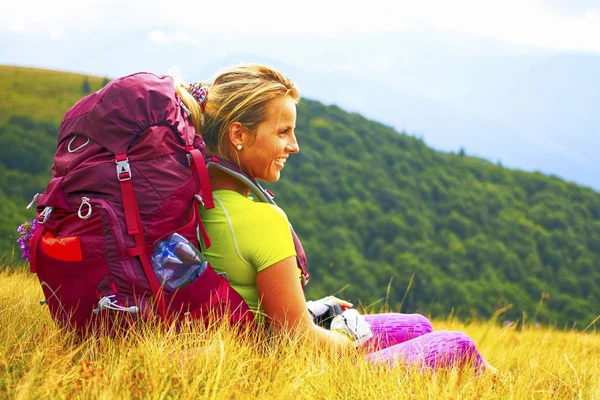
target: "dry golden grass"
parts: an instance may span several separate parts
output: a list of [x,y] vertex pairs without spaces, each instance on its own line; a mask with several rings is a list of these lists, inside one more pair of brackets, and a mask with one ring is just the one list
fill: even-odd
[[64,399],[115,399],[142,398],[146,399],[247,398],[374,399],[378,398],[437,399],[600,399],[600,336],[595,332],[562,331],[545,328],[518,329],[514,326],[501,327],[487,322],[478,322],[467,325],[455,320],[433,321],[434,328],[466,331],[474,339],[485,358],[499,369],[499,373],[474,376],[472,372],[455,370],[432,373],[407,370],[401,367],[391,369],[369,365],[360,354],[338,356],[325,351],[312,350],[290,337],[259,344],[245,343],[224,326],[209,331],[199,328],[176,334],[153,327],[146,327],[119,339],[106,338],[79,340],[55,327],[46,308],[38,305],[43,296],[36,277],[19,270],[0,272],[0,398],[19,399],[57,398]]

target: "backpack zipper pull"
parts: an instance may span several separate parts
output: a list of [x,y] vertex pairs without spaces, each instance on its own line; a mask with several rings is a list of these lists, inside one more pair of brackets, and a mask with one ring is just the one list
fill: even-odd
[[98,315],[99,312],[104,310],[125,311],[131,314],[136,314],[139,312],[139,308],[136,306],[125,307],[118,305],[117,300],[110,300],[116,295],[111,295],[109,296],[105,296],[100,299],[98,303],[98,307],[93,310],[94,314]]

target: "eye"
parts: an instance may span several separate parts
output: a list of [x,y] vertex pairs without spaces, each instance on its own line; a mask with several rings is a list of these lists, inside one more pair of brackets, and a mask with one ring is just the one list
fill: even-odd
[[284,135],[288,133],[289,132],[289,128],[287,128],[277,133],[280,135]]

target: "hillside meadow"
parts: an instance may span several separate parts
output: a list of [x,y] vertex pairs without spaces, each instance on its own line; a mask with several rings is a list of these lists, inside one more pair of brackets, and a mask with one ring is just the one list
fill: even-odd
[[109,79],[72,73],[57,73],[51,70],[0,65],[0,90],[4,95],[0,97],[0,122],[5,122],[11,115],[24,115],[29,116],[36,121],[60,121],[64,113],[82,97],[101,88]]
[[455,319],[433,320],[435,329],[461,330],[471,335],[484,357],[498,368],[498,372],[475,375],[472,370],[444,370],[435,372],[373,366],[365,362],[361,354],[333,354],[325,349],[313,350],[290,336],[259,343],[247,343],[225,325],[206,330],[203,326],[194,326],[177,334],[157,326],[143,326],[125,337],[79,339],[57,328],[52,321],[46,308],[38,304],[43,297],[37,278],[22,268],[11,268],[0,270],[0,398],[15,399],[59,398],[66,399],[226,399],[297,399],[374,399],[379,398],[438,399],[600,399],[600,336],[591,328],[586,331],[560,330],[542,326],[500,325],[493,320],[464,323]]
[[[501,164],[469,156],[468,148],[457,153],[443,153],[430,148],[420,139],[336,107],[303,98],[298,107],[297,134],[302,152],[290,158],[279,182],[267,185],[276,195],[276,201],[286,212],[306,250],[312,279],[306,291],[310,298],[319,298],[345,288],[344,296],[357,304],[381,304],[387,288],[387,302],[395,308],[442,317],[452,314],[466,321],[473,318],[488,319],[499,309],[510,307],[501,317],[508,321],[526,318],[531,322],[583,329],[600,314],[600,192],[560,180],[556,177],[504,168]],[[65,72],[0,65],[0,157],[0,255],[9,256],[18,250],[16,227],[35,216],[24,209],[35,193],[43,192],[49,179],[60,121],[68,108],[89,92],[100,89],[109,79]],[[413,287],[406,298],[403,293],[410,282]]]
[[600,193],[544,174],[510,170],[461,152],[456,154],[436,152],[419,139],[338,108],[303,99],[298,108],[298,138],[303,151],[291,159],[282,180],[272,187],[307,249],[312,280],[307,289],[307,298],[318,298],[344,289],[342,296],[371,310],[420,312],[433,316],[434,328],[464,331],[473,338],[482,354],[500,372],[476,376],[470,371],[410,371],[400,366],[390,369],[368,365],[360,354],[335,355],[324,349],[310,349],[296,338],[286,337],[267,342],[247,343],[224,325],[209,330],[197,325],[179,334],[154,326],[144,326],[124,337],[81,340],[56,328],[45,307],[38,304],[44,297],[35,276],[25,272],[16,243],[16,226],[35,215],[24,208],[35,192],[42,192],[49,178],[58,127],[65,111],[83,96],[102,87],[108,79],[46,70],[0,66],[0,151],[0,261],[0,305],[0,398],[126,398],[160,399],[231,398],[347,398],[600,399],[600,342],[599,329],[600,277]]

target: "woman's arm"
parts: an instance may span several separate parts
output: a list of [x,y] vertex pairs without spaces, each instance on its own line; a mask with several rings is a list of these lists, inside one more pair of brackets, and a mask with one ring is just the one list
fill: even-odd
[[257,275],[256,281],[259,298],[272,326],[275,331],[295,332],[305,335],[317,345],[339,348],[340,349],[353,348],[352,342],[345,336],[335,331],[327,330],[314,325],[307,310],[305,298],[299,281],[295,257],[289,257],[261,271]]

